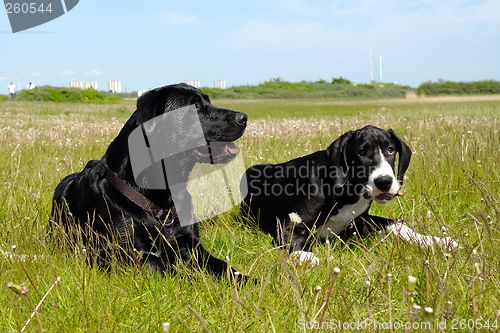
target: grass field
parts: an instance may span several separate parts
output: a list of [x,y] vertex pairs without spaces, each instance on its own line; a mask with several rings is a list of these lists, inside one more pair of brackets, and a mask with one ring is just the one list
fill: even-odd
[[[257,279],[259,284],[237,288],[228,281],[219,281],[201,271],[178,267],[179,274],[163,276],[124,265],[109,274],[88,266],[82,253],[68,252],[46,238],[46,230],[54,188],[65,175],[82,169],[88,160],[99,158],[135,108],[133,100],[114,105],[14,102],[0,105],[0,332],[66,332],[162,332],[162,323],[170,322],[170,332],[317,332],[320,320],[326,322],[321,331],[340,331],[337,326],[344,326],[343,331],[404,331],[401,327],[407,323],[418,331],[497,331],[500,318],[500,225],[500,96],[485,97],[367,100],[359,101],[319,100],[214,100],[215,105],[248,113],[250,119],[246,134],[238,141],[248,164],[285,161],[326,147],[343,132],[370,124],[393,130],[412,147],[413,155],[403,188],[404,196],[385,206],[373,205],[372,214],[403,219],[420,233],[451,236],[462,246],[456,253],[410,246],[397,239],[353,239],[347,246],[338,242],[315,244],[314,251],[321,260],[319,267],[298,266],[287,260],[287,254],[274,249],[270,237],[243,225],[229,213],[202,225],[203,243],[215,257],[225,258],[240,271]],[[20,296],[8,289],[8,283],[23,284],[30,290]],[[417,278],[415,292],[409,292],[407,283],[409,274]],[[413,305],[422,306],[414,314]],[[423,310],[432,307],[432,313]]]

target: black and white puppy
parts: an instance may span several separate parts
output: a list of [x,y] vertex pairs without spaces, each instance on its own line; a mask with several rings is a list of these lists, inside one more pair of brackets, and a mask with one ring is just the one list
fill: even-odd
[[[202,246],[192,211],[191,196],[184,187],[179,194],[185,219],[193,219],[181,226],[172,195],[172,185],[157,189],[139,187],[134,177],[129,148],[129,137],[134,130],[142,128],[144,135],[148,130],[145,125],[150,120],[187,106],[196,107],[194,112],[201,125],[203,138],[194,149],[193,144],[197,138],[193,136],[190,119],[178,119],[183,125],[167,124],[175,129],[176,147],[181,152],[174,158],[162,160],[164,172],[166,164],[176,172],[177,183],[187,183],[190,172],[197,162],[208,163],[225,163],[236,156],[238,149],[232,142],[243,134],[247,124],[247,114],[215,107],[211,104],[208,96],[199,90],[186,84],[179,84],[154,89],[141,96],[137,102],[137,109],[125,124],[100,161],[91,161],[81,172],[72,174],[63,179],[54,191],[51,228],[61,230],[69,234],[76,230],[88,248],[92,247],[97,254],[97,263],[106,269],[109,265],[110,251],[120,252],[122,257],[131,257],[140,264],[160,272],[171,269],[179,259],[188,265],[197,264],[219,277],[229,269],[227,263],[212,256]],[[231,268],[231,272],[238,279],[245,278]],[[189,143],[191,148],[180,147],[185,143]],[[161,133],[168,137],[172,133]],[[158,164],[161,171],[162,164]]]
[[[436,244],[454,247],[458,245],[450,238],[442,238],[420,235],[400,222],[386,218],[369,215],[368,211],[373,201],[382,204],[388,203],[401,194],[400,190],[404,175],[410,163],[411,149],[391,130],[387,131],[373,126],[368,126],[354,131],[348,131],[332,143],[327,149],[280,164],[261,164],[250,167],[246,172],[246,185],[248,192],[242,205],[243,214],[252,216],[259,228],[273,236],[278,245],[288,246],[293,257],[297,257],[300,262],[309,261],[316,265],[320,260],[309,251],[311,234],[314,230],[320,238],[350,237],[355,233],[366,235],[373,231],[391,232],[406,241],[427,245]],[[394,173],[397,153],[399,160],[397,178]]]

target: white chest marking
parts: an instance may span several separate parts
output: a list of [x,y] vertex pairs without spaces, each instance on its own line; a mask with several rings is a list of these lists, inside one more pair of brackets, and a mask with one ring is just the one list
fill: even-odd
[[332,234],[331,233],[337,234],[341,232],[344,228],[348,226],[353,219],[353,218],[357,217],[367,210],[369,206],[371,201],[367,199],[361,198],[356,203],[351,205],[347,205],[341,208],[336,215],[330,216],[326,223],[322,226],[318,227],[316,233],[322,238],[331,238]]

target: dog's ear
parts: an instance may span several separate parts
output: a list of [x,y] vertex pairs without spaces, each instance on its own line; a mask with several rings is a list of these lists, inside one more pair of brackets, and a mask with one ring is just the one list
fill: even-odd
[[327,158],[330,166],[336,168],[335,172],[338,178],[338,184],[343,184],[348,173],[347,152],[349,143],[353,137],[353,131],[348,131],[335,140],[326,150]]
[[391,137],[396,145],[396,148],[399,154],[399,161],[397,179],[402,186],[404,174],[406,171],[409,165],[411,157],[411,150],[407,144],[402,140],[398,137],[392,129],[389,129],[388,132],[390,133]]

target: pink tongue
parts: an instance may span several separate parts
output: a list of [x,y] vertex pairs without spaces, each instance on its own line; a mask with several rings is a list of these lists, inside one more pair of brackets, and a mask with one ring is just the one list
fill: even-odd
[[238,152],[238,147],[233,143],[229,143],[227,146],[228,152],[233,155],[237,154]]

